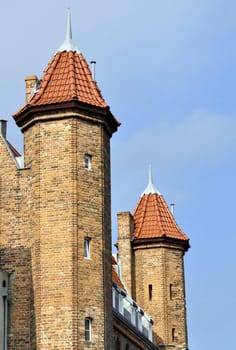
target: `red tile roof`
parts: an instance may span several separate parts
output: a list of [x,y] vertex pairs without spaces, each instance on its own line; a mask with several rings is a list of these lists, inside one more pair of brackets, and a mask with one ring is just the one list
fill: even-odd
[[9,147],[11,151],[15,158],[16,157],[20,157],[21,156],[19,152],[15,149],[9,141],[7,141],[8,147]]
[[117,265],[117,262],[113,255],[112,256],[112,265]]
[[121,280],[120,281],[120,277],[119,277],[117,272],[114,266],[115,265],[117,265],[117,263],[114,257],[112,255],[112,281],[116,283],[122,290],[126,291],[126,290]]
[[39,90],[33,95],[29,102],[30,105],[41,105],[71,101],[75,99],[82,102],[100,107],[107,107],[107,106],[98,88],[96,83],[92,78],[88,65],[82,54],[70,51],[64,51],[62,52],[57,52],[48,65],[44,72],[41,85],[39,86]]
[[142,239],[152,239],[164,237],[186,241],[189,241],[188,237],[184,234],[177,224],[164,199],[162,195],[155,193],[150,194],[144,194],[140,199],[134,213],[134,217],[135,227],[133,235],[133,240]]
[[82,54],[74,51],[58,51],[49,63],[43,74],[42,78],[37,90],[23,107],[14,114],[16,122],[22,113],[23,113],[32,107],[40,107],[68,102],[77,102],[104,109],[112,120],[116,127],[120,125],[120,122],[116,120],[109,110],[109,107],[104,100],[96,83],[93,79],[87,63]]

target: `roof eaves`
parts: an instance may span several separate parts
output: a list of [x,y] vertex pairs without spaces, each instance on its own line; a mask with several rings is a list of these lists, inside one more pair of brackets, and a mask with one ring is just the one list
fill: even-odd
[[133,246],[146,245],[144,246],[150,245],[154,245],[160,243],[166,244],[165,243],[174,245],[175,246],[180,246],[185,249],[183,250],[186,251],[190,248],[190,246],[189,239],[183,239],[170,237],[166,235],[161,235],[163,236],[153,238],[149,237],[143,238],[133,238],[132,241],[131,240]]

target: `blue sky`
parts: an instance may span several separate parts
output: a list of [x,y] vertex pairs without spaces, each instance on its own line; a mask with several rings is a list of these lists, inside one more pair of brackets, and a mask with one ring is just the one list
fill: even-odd
[[235,257],[236,235],[235,231],[236,109],[235,87],[236,83],[236,2],[219,0],[147,0],[125,0],[115,1],[107,0],[73,1],[51,0],[31,1],[27,0],[17,1],[9,0],[1,3],[1,63],[0,67],[1,117],[9,120],[8,138],[18,149],[22,150],[22,138],[10,116],[24,103],[24,77],[33,74],[41,75],[48,62],[65,37],[66,7],[70,4],[72,13],[73,33],[74,40],[88,61],[96,59],[96,78],[104,96],[112,111],[122,123],[119,132],[114,135],[112,141],[112,203],[114,240],[116,232],[115,215],[116,211],[133,210],[148,181],[148,165],[152,162],[154,182],[169,204],[174,202],[176,220],[191,240],[191,248],[185,257],[186,285],[190,350],[235,349],[234,335],[236,328],[236,296]]

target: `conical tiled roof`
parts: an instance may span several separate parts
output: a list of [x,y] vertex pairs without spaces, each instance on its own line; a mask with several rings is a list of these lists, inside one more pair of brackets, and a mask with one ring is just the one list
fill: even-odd
[[32,95],[23,107],[13,115],[18,125],[22,127],[23,121],[26,117],[29,119],[29,114],[36,110],[37,111],[47,108],[60,108],[60,105],[70,102],[86,108],[95,108],[103,114],[111,124],[114,131],[120,124],[111,113],[109,107],[104,100],[98,87],[92,76],[92,75],[87,63],[82,54],[77,48],[72,41],[70,18],[69,14],[68,19],[67,32],[66,39],[47,66],[40,81],[36,83],[36,85],[32,92]]
[[[189,239],[178,226],[163,197],[158,191],[154,191],[155,188],[149,178],[149,184],[148,186],[142,195],[133,214],[135,226],[133,234],[133,240],[146,239],[151,239],[162,238],[166,237],[169,238],[188,242]],[[153,190],[148,191],[148,188]]]
[[177,224],[164,199],[162,195],[156,194],[144,194],[140,199],[133,215],[135,224],[135,229],[133,235],[133,239],[153,238],[166,237],[178,239],[183,240],[188,240],[188,238],[182,231]]
[[57,103],[68,102],[74,100],[95,106],[104,108],[108,107],[103,98],[98,88],[96,83],[92,78],[90,70],[86,61],[81,53],[70,51],[58,51],[46,68],[43,75],[41,83],[38,89],[32,96],[28,103],[31,106],[36,106]]

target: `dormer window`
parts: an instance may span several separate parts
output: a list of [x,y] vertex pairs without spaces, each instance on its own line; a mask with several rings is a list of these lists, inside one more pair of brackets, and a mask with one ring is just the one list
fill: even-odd
[[87,154],[84,156],[84,165],[85,169],[90,170],[91,170],[92,156]]

